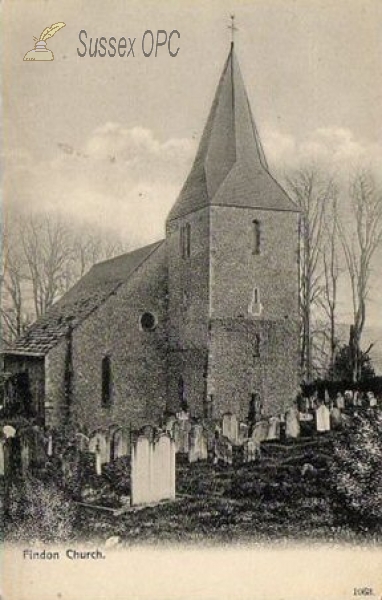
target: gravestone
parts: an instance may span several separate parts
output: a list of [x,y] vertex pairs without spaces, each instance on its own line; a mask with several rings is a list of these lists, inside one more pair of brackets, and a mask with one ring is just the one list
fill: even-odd
[[275,416],[269,418],[269,428],[268,433],[267,440],[279,440],[280,438],[280,421],[279,417]]
[[341,411],[338,407],[334,406],[333,406],[330,411],[330,427],[333,429],[340,429],[342,426],[342,416]]
[[240,422],[239,425],[239,443],[243,443],[248,439],[249,435],[249,427],[247,423]]
[[102,464],[108,463],[110,459],[110,455],[109,444],[106,438],[105,433],[99,431],[95,433],[90,437],[89,444],[89,452],[94,454],[99,453],[99,459]]
[[286,411],[285,416],[285,432],[286,438],[295,439],[299,437],[300,433],[299,413],[296,407],[292,406]]
[[115,460],[121,457],[129,454],[129,449],[128,436],[126,431],[122,428],[117,428],[113,433],[111,437],[110,445],[111,449],[111,460]]
[[232,444],[230,440],[226,437],[218,434],[215,438],[214,449],[214,458],[213,460],[214,464],[221,462],[226,465],[232,465],[233,461],[233,453]]
[[264,420],[257,422],[254,427],[251,438],[255,443],[255,444],[259,444],[264,441],[267,440],[268,436],[269,429],[269,425],[268,421]]
[[191,428],[191,424],[189,419],[178,419],[179,427],[179,452],[188,454],[189,450],[189,441]]
[[3,476],[4,474],[4,449],[3,440],[0,440],[0,475]]
[[237,416],[231,413],[227,413],[223,415],[222,426],[222,435],[230,440],[231,443],[236,444],[239,442],[239,428]]
[[243,455],[243,459],[245,463],[247,463],[255,461],[260,455],[260,445],[256,443],[253,439],[249,439],[244,442],[243,447],[244,450]]
[[188,459],[190,463],[195,462],[201,460],[207,460],[208,455],[207,444],[207,440],[203,428],[203,426],[199,424],[192,425],[192,428],[190,434],[190,444],[189,448]]
[[151,442],[144,436],[139,436],[132,448],[131,477],[131,501],[132,505],[138,505],[151,503],[166,499],[175,499],[175,444],[168,434],[162,434],[157,441]]
[[317,432],[325,432],[330,431],[330,412],[325,404],[321,404],[316,410],[316,428]]
[[23,476],[26,476],[29,470],[30,462],[30,441],[27,436],[23,436],[20,441],[21,447],[21,464],[22,472]]
[[75,433],[75,442],[78,449],[82,452],[88,452],[89,450],[89,445],[90,439],[84,434],[80,432]]

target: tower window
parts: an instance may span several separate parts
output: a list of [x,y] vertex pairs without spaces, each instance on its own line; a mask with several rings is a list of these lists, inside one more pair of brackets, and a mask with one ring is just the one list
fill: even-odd
[[188,405],[185,391],[185,387],[183,377],[181,376],[178,381],[178,394],[179,404],[182,411],[187,412],[188,412]]
[[183,259],[190,257],[191,253],[191,227],[190,223],[185,223],[187,224],[182,225],[180,231],[180,249],[181,255]]
[[261,337],[259,333],[256,333],[254,337],[253,346],[253,356],[254,358],[258,358],[260,357],[261,347],[260,349],[261,341]]
[[110,356],[105,356],[102,360],[102,407],[108,407],[111,405],[112,395],[112,374]]
[[261,250],[261,232],[260,223],[257,219],[252,222],[253,230],[253,244],[252,253],[255,255],[259,255]]

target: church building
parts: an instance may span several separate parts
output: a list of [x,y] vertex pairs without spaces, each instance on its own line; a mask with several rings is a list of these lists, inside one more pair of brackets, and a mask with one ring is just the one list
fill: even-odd
[[166,414],[184,409],[197,419],[217,419],[229,411],[245,421],[260,399],[262,414],[271,415],[283,411],[295,398],[299,379],[298,209],[270,173],[252,114],[236,55],[232,43],[216,92],[192,168],[167,218],[165,239],[96,265],[9,349],[4,356],[5,369],[11,376],[13,398],[33,416],[47,425],[58,427],[67,422],[90,430],[115,424],[137,428],[147,423],[158,424]]

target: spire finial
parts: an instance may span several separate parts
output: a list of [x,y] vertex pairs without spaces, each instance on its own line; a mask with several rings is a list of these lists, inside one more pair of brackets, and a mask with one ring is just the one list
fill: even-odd
[[229,26],[228,27],[231,31],[231,44],[232,48],[234,44],[234,37],[235,31],[238,31],[238,29],[235,25],[235,15],[233,14],[230,15],[231,22]]

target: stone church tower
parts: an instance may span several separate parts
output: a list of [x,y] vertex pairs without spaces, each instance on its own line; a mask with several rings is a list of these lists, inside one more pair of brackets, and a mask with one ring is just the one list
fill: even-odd
[[243,419],[260,410],[267,415],[278,412],[291,402],[297,391],[299,334],[298,319],[298,209],[270,173],[252,114],[239,66],[232,43],[191,171],[166,221],[166,234],[168,265],[168,388],[169,408],[177,411],[181,405],[196,417],[219,417],[226,412],[234,412]]

